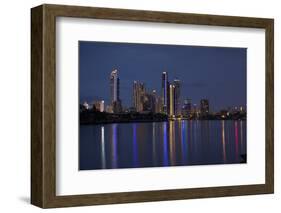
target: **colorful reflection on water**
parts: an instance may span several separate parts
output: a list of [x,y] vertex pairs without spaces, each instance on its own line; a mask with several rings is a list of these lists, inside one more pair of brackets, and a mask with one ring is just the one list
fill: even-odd
[[210,121],[182,120],[177,121],[146,123],[123,123],[113,124],[80,126],[79,163],[79,170],[123,168],[157,167],[170,166],[197,165],[218,164],[246,163],[246,121]]

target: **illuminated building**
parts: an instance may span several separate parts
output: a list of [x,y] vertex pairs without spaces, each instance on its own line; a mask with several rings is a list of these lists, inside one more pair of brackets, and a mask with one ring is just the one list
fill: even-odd
[[155,103],[153,95],[149,93],[145,93],[143,101],[143,111],[150,112],[154,112],[155,108]]
[[167,113],[165,113],[169,115],[170,113],[170,106],[169,108],[170,104],[170,84],[168,80],[167,85],[167,89],[168,87],[167,92]]
[[200,113],[198,112],[200,111],[198,107],[197,108],[197,104],[193,104],[192,111],[192,115],[195,116],[193,117],[197,119],[198,118]]
[[161,113],[162,112],[162,108],[161,97],[159,96],[156,97],[155,109],[155,113]]
[[107,105],[106,108],[106,112],[109,113],[113,113],[113,109],[112,105]]
[[94,104],[95,109],[100,112],[104,112],[105,111],[104,100],[100,100],[102,101],[94,101],[93,106]]
[[185,99],[184,102],[182,109],[182,114],[185,116],[190,116],[192,113],[192,100],[190,99]]
[[174,85],[174,113],[176,116],[180,116],[181,114],[181,99],[180,101],[181,89],[180,80],[176,79],[175,79],[173,83]]
[[110,85],[111,99],[111,103],[113,108],[113,112],[116,113],[118,113],[122,111],[122,107],[120,97],[119,99],[120,92],[119,87],[120,81],[118,76],[118,72],[116,69],[112,71],[110,75]]
[[221,110],[220,113],[222,119],[228,119],[226,118],[230,115],[228,110]]
[[157,96],[156,90],[154,90],[151,92],[146,91],[145,85],[142,83],[135,81],[134,80],[133,87],[133,108],[134,108],[136,112],[150,112],[157,113],[161,112],[161,98]]
[[156,113],[157,109],[156,110],[157,106],[156,107],[157,103],[157,95],[156,90],[153,90],[152,93],[152,107],[153,105],[152,112],[155,113]]
[[162,75],[162,85],[161,89],[162,89],[161,93],[162,97],[162,112],[167,114],[168,113],[168,109],[169,103],[168,104],[169,94],[168,96],[169,91],[168,80],[168,76],[167,72],[163,72]]
[[169,101],[170,99],[169,108],[169,114],[170,116],[174,116],[175,115],[174,111],[175,107],[173,106],[175,106],[174,102],[175,86],[171,84],[169,87],[170,88],[169,91]]
[[243,112],[244,110],[242,106],[240,106],[240,112]]
[[155,89],[154,91],[153,89],[152,93],[154,101],[154,108],[153,112],[155,113],[159,113],[161,112],[161,108],[162,104],[161,101],[161,97],[158,96]]
[[201,99],[200,103],[200,107],[201,115],[208,115],[209,113],[209,100],[205,99]]
[[144,84],[136,81],[134,81],[133,86],[133,105],[137,113],[138,112],[142,112],[144,109],[144,105],[143,107],[144,102],[145,88]]
[[88,110],[89,108],[89,104],[86,102],[84,102],[83,105],[84,109]]
[[116,69],[112,71],[110,77],[110,82],[111,98],[111,102],[118,101],[119,97],[118,98],[119,94],[119,83],[118,72]]

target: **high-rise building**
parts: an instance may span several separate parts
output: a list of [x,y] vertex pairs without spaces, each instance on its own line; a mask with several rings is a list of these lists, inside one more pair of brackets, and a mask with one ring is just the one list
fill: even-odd
[[136,111],[136,112],[140,112],[144,110],[144,100],[145,92],[145,88],[144,84],[136,81],[134,81],[133,86],[133,105]]
[[208,115],[209,113],[209,100],[205,99],[201,99],[200,103],[200,107],[201,115]]
[[171,85],[169,81],[167,81],[167,113],[165,113],[169,115],[170,113],[170,85]]
[[113,112],[116,113],[118,113],[122,111],[122,107],[120,97],[120,92],[119,87],[120,81],[118,76],[118,72],[116,69],[112,71],[110,75],[110,85],[111,99],[111,103],[113,108]]
[[152,92],[154,105],[154,109],[153,112],[156,113],[160,113],[162,111],[161,108],[162,104],[161,101],[161,97],[157,95],[157,94],[156,90],[153,90]]
[[94,101],[93,105],[97,111],[102,112],[104,112],[105,111],[104,100],[100,100],[102,101]]
[[174,85],[174,113],[176,116],[180,116],[181,114],[181,101],[180,97],[181,93],[181,86],[180,81],[181,80],[175,79],[173,83]]
[[119,83],[118,72],[116,69],[112,71],[110,75],[110,82],[111,98],[111,102],[118,101],[119,97],[118,98],[119,92]]
[[175,87],[172,83],[169,87],[170,88],[169,91],[169,114],[170,116],[174,116],[175,115],[175,111],[173,110],[175,110],[175,106],[174,99],[175,101],[174,97],[175,91]]
[[137,112],[138,111],[140,110],[140,106],[138,105],[140,105],[140,101],[139,88],[139,83],[136,81],[134,81],[133,84],[133,106]]
[[184,103],[182,109],[182,114],[185,116],[190,116],[192,113],[192,100],[187,98],[187,99],[184,100]]
[[168,80],[168,74],[167,72],[163,72],[162,75],[162,83],[161,88],[162,92],[161,90],[162,102],[162,112],[167,114],[168,112],[168,108],[169,104],[168,101],[169,97],[168,95],[169,91]]
[[146,92],[144,96],[143,103],[143,111],[150,112],[154,112],[155,108],[155,104],[153,95],[150,93]]
[[158,96],[156,96],[155,107],[155,113],[161,113],[162,111],[162,107],[161,96],[156,95]]

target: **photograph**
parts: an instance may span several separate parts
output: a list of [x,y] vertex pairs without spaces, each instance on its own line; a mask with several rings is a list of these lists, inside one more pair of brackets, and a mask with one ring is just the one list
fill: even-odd
[[79,72],[79,159],[78,166],[79,170],[121,169],[159,167],[242,164],[247,163],[247,47],[229,47],[136,43],[105,42],[99,41],[82,41],[78,41]]
[[31,95],[30,142],[29,150],[30,178],[28,191],[32,205],[42,208],[52,208],[177,200],[225,197],[266,194],[274,194],[274,122],[274,31],[276,23],[273,13],[268,15],[227,13],[220,15],[217,7],[210,3],[208,12],[200,13],[195,9],[192,14],[189,9],[178,11],[170,7],[160,8],[164,4],[157,4],[152,7],[148,7],[108,7],[89,5],[69,5],[43,4],[30,8],[31,15],[28,30],[30,29],[30,77],[28,81]]

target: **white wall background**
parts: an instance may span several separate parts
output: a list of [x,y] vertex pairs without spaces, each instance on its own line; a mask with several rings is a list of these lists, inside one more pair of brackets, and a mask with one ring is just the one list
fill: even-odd
[[[262,17],[275,18],[275,109],[280,109],[281,105],[281,97],[279,93],[281,86],[280,64],[277,59],[281,57],[280,41],[281,17],[279,1],[275,0],[252,1],[238,0],[233,1],[223,0],[138,0],[96,0],[88,1],[62,0],[58,1],[50,0],[46,2],[35,0],[18,1],[14,0],[7,1],[1,1],[0,12],[0,24],[1,28],[0,39],[0,92],[1,96],[0,113],[0,134],[2,147],[0,151],[0,163],[1,167],[0,178],[0,212],[10,212],[18,210],[22,212],[38,212],[42,210],[29,204],[30,182],[30,8],[43,3],[65,4],[121,8],[170,11],[178,12],[203,13],[226,15]],[[279,143],[281,138],[281,111],[275,110],[275,195],[240,196],[242,197],[217,198],[188,200],[116,205],[52,209],[48,212],[94,212],[130,212],[160,211],[164,212],[181,211],[202,212],[206,211],[217,212],[252,212],[256,210],[271,212],[280,212],[281,202],[281,186],[279,181],[281,174],[280,166],[281,156],[281,147]]]

